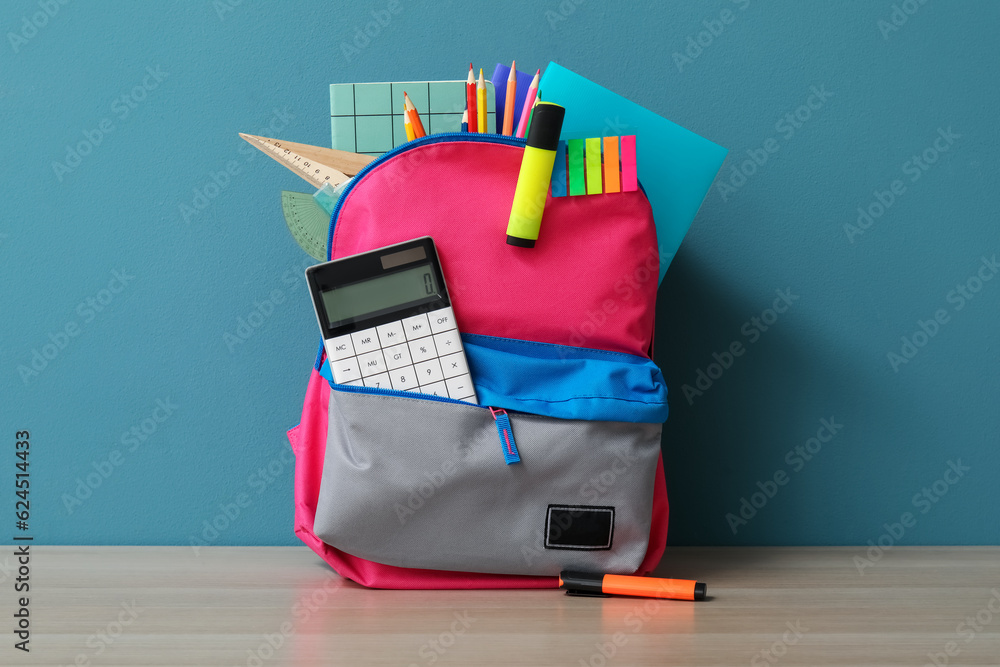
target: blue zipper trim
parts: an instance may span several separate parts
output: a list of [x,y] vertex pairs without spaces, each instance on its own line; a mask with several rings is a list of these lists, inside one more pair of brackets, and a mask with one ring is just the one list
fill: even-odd
[[521,461],[514,437],[508,414],[505,410],[489,408],[495,421],[504,458],[507,466]]
[[492,143],[514,146],[526,146],[526,139],[493,133],[451,132],[428,135],[409,141],[381,155],[358,171],[349,184],[340,195],[332,213],[329,227],[327,245],[327,260],[329,261],[336,221],[342,205],[350,191],[354,188],[366,174],[387,160],[416,147],[437,143],[441,143],[458,139],[471,142]]
[[[515,146],[526,146],[526,139],[494,133],[450,132],[429,135],[409,141],[384,153],[358,171],[339,197],[332,213],[329,226],[327,244],[327,261],[329,261],[336,221],[342,205],[348,194],[367,173],[385,161],[413,148],[426,145],[454,140]],[[641,183],[637,180],[637,186],[644,196],[648,197]]]
[[489,410],[495,421],[502,452],[506,464],[520,463],[521,459],[515,443],[512,427],[506,410],[493,408],[476,403],[428,394],[419,394],[415,392],[371,387],[345,385],[334,383],[328,383],[331,390],[349,393],[376,395],[434,401],[453,404],[458,404],[479,409],[485,409]]
[[484,409],[489,409],[489,407],[484,405],[467,401],[438,396],[431,394],[425,394],[416,392],[372,387],[349,385],[327,382],[332,390],[341,391],[349,393],[371,394],[405,398],[420,400],[428,400],[456,404]]
[[319,372],[322,366],[324,351],[325,353],[325,348],[324,341],[321,339],[315,362],[314,363],[314,370]]

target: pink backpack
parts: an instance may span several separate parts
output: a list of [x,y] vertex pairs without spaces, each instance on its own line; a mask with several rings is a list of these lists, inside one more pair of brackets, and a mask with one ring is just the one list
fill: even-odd
[[[331,260],[428,235],[434,238],[481,405],[472,405],[409,393],[341,386],[331,381],[322,345],[307,388],[301,423],[287,432],[296,456],[295,533],[341,575],[371,588],[555,588],[562,569],[624,574],[647,574],[659,563],[666,542],[668,507],[660,448],[661,426],[667,415],[666,387],[651,354],[659,258],[652,212],[644,192],[548,198],[537,245],[529,250],[505,244],[505,232],[525,140],[492,134],[448,133],[416,139],[380,157],[358,173],[341,196],[331,220],[329,251]],[[520,461],[508,464],[515,450]]]

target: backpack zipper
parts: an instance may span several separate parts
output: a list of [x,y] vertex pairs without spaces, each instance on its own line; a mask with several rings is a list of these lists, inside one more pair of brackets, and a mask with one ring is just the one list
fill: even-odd
[[413,148],[425,145],[459,139],[466,141],[516,146],[526,146],[526,139],[493,133],[449,132],[429,135],[409,141],[381,155],[358,171],[340,195],[332,213],[328,232],[327,247],[327,260],[330,260],[335,223],[342,205],[350,191],[367,173],[385,161]]
[[[520,138],[494,133],[452,132],[428,135],[409,141],[381,155],[358,171],[340,195],[332,213],[329,227],[327,243],[327,260],[330,260],[330,252],[332,248],[332,239],[335,228],[335,221],[340,211],[342,203],[351,189],[371,170],[383,162],[412,148],[425,145],[457,139],[467,141],[515,146],[526,146],[526,138]],[[638,189],[645,195],[645,190],[637,180]]]
[[503,450],[504,459],[507,465],[520,462],[520,457],[514,439],[512,430],[507,412],[503,409],[496,409],[489,407],[490,411],[495,421]]
[[472,403],[468,401],[439,396],[431,394],[424,394],[413,391],[396,390],[377,387],[371,387],[341,384],[328,382],[332,389],[349,393],[372,394],[408,398],[418,398],[441,402],[458,404],[470,407],[474,407],[482,409],[489,409],[489,406],[482,405],[477,403]]
[[507,411],[501,408],[496,408],[466,401],[428,394],[415,394],[415,392],[381,388],[346,385],[334,383],[328,383],[332,390],[341,391],[348,393],[369,394],[408,398],[418,398],[446,403],[459,404],[469,407],[489,410],[496,423],[499,438],[504,459],[507,464],[517,463],[521,460],[515,442],[512,428]]

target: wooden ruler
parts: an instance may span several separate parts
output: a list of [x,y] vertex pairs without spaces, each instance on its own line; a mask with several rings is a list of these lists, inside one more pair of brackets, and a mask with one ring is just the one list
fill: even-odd
[[317,188],[326,183],[334,186],[349,179],[376,157],[329,148],[325,148],[241,133],[239,136],[285,166]]

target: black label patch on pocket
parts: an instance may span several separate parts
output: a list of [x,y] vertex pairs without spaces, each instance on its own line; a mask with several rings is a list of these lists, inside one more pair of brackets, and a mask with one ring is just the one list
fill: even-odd
[[549,505],[547,510],[545,532],[545,549],[586,550],[610,550],[612,545],[615,509],[609,506],[559,505]]

